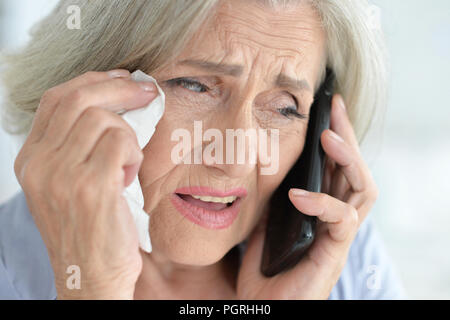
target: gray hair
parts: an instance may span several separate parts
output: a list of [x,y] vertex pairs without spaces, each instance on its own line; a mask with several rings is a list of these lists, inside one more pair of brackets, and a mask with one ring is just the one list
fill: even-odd
[[[5,90],[2,118],[2,124],[7,132],[25,137],[31,128],[33,118],[41,97],[46,90],[88,71],[104,71],[122,67],[131,71],[141,69],[150,74],[171,61],[215,8],[220,0],[111,0],[107,1],[61,0],[53,11],[32,29],[30,42],[19,52],[2,55],[2,78]],[[385,107],[387,79],[386,54],[382,32],[371,22],[370,11],[371,7],[366,0],[260,0],[271,6],[287,5],[300,1],[308,1],[318,12],[327,36],[327,65],[335,71],[337,92],[341,93],[346,103],[350,118],[360,143],[375,120],[375,115]],[[71,5],[78,5],[81,10],[81,23],[83,32],[66,28],[67,8]]]

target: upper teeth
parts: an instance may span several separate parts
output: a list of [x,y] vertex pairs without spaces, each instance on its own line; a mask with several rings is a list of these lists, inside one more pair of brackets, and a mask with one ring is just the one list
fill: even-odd
[[208,202],[226,203],[230,203],[236,200],[237,196],[221,197],[204,196],[192,195],[191,195],[193,198]]

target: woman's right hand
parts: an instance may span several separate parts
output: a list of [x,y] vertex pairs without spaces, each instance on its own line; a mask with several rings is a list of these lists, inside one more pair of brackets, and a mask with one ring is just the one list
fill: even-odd
[[[133,130],[116,112],[124,109],[129,110],[145,106],[157,96],[157,89],[153,83],[139,83],[132,81],[128,70],[114,70],[109,72],[89,72],[46,91],[41,100],[34,119],[31,131],[17,157],[14,166],[16,176],[24,192],[31,213],[45,243],[54,273],[58,299],[80,298],[85,299],[132,299],[136,282],[142,267],[136,228],[125,199],[122,195],[124,188],[132,182],[139,170],[143,157]],[[67,287],[68,266],[79,266],[81,289],[71,289]]]

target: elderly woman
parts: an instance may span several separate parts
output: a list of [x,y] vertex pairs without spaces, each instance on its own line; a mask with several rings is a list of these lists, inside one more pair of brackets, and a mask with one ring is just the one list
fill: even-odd
[[[15,163],[15,172],[23,191],[0,208],[0,298],[37,299],[343,299],[402,298],[402,289],[367,216],[377,197],[377,187],[359,151],[359,144],[384,103],[386,79],[382,38],[370,19],[369,6],[364,0],[296,0],[223,0],[61,1],[55,10],[34,29],[31,42],[22,52],[5,57],[5,128],[25,138]],[[327,67],[336,73],[336,94],[332,99],[331,126],[320,138],[328,160],[321,193],[290,189],[289,199],[300,212],[318,218],[319,228],[314,243],[296,266],[272,277],[266,277],[260,272],[269,199],[302,153],[310,109]],[[201,121],[204,129],[277,129],[279,133],[279,169],[274,175],[260,175],[261,157],[254,163],[175,163],[170,159],[174,144],[170,136],[178,127],[192,131],[194,121]],[[141,151],[133,130],[116,112],[146,107],[159,93],[152,83],[131,81],[129,73],[139,69],[154,77],[166,95],[166,110],[151,141]],[[144,209],[151,217],[149,225],[153,248],[151,254],[140,249],[135,225],[122,192],[138,174],[145,201]],[[224,203],[239,200],[237,216],[209,221],[190,217],[185,211],[207,208],[204,214],[223,211]],[[79,29],[68,28],[68,6],[79,5],[81,21]],[[80,277],[80,285],[73,284],[71,278],[76,272]]]

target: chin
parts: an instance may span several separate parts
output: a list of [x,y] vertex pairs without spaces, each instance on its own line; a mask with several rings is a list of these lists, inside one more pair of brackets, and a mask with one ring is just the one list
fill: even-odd
[[150,232],[153,252],[158,253],[173,262],[186,265],[199,266],[211,265],[220,261],[240,240],[240,234],[235,231],[240,230],[238,221],[235,221],[230,227],[222,229],[208,229],[198,225],[181,216],[176,210],[166,203],[160,203],[160,206],[153,211],[150,219]]
[[234,245],[226,246],[215,241],[197,241],[193,239],[189,240],[183,240],[183,239],[171,241],[159,240],[155,239],[153,248],[153,252],[157,252],[165,257],[174,263],[193,266],[205,266],[214,264],[220,261]]

